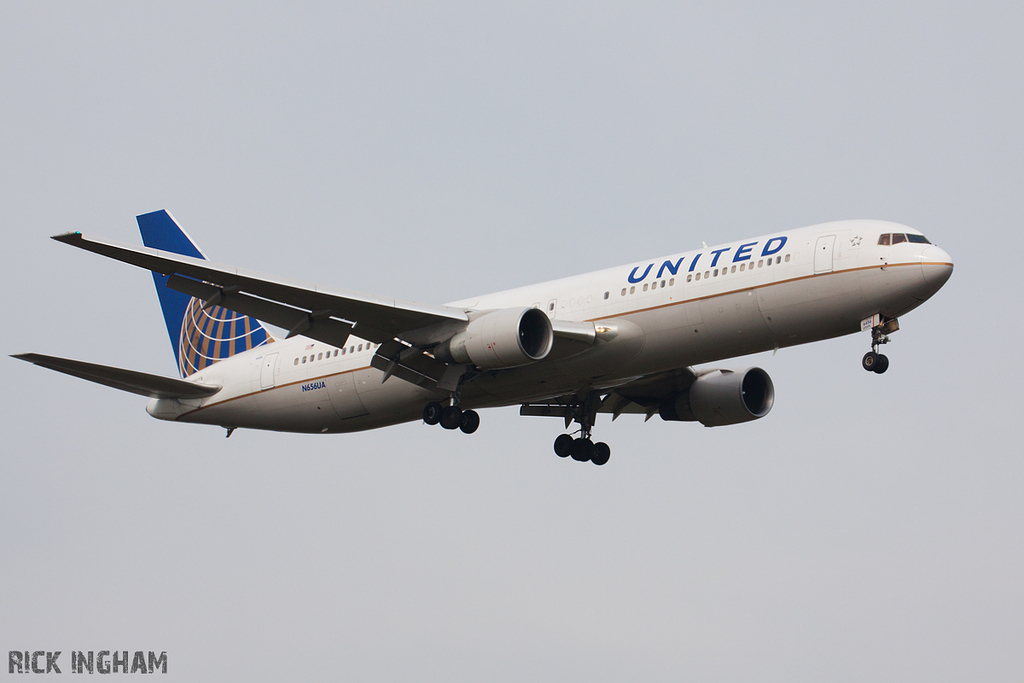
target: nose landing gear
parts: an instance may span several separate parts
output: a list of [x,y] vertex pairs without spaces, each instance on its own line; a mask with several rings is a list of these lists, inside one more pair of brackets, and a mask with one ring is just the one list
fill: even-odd
[[886,344],[890,341],[888,334],[899,330],[898,319],[885,319],[880,316],[876,316],[871,320],[873,324],[871,328],[872,342],[871,346],[872,350],[864,355],[862,359],[862,366],[865,370],[879,374],[885,373],[889,366],[889,358],[885,355],[878,352],[879,348],[882,344]]

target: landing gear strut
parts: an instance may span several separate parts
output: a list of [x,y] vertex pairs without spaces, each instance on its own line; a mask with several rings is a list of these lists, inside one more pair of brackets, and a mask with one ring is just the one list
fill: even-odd
[[885,373],[889,366],[889,360],[887,356],[878,352],[880,345],[889,343],[889,334],[899,329],[898,321],[894,319],[888,319],[871,327],[872,342],[871,346],[872,350],[864,355],[861,366],[866,370],[880,374]]
[[562,434],[555,439],[554,448],[555,454],[562,458],[569,457],[579,462],[589,461],[600,466],[605,464],[609,461],[611,452],[610,447],[603,442],[594,443],[591,438],[591,432],[597,410],[597,404],[599,397],[596,393],[590,393],[582,400],[574,400],[570,405],[571,417],[567,417],[567,424],[574,421],[580,424],[579,437],[574,438],[569,434]]

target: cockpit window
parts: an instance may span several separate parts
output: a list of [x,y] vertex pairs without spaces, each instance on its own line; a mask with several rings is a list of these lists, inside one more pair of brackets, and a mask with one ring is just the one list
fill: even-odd
[[898,244],[904,242],[923,244],[931,244],[929,240],[922,235],[897,233],[886,233],[879,236],[878,244],[886,246]]

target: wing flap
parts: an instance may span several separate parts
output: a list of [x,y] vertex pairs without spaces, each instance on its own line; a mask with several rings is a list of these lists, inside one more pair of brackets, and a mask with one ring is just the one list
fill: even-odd
[[34,353],[14,354],[12,357],[66,374],[124,391],[152,398],[179,399],[198,399],[208,397],[220,391],[220,386],[199,383],[86,362]]

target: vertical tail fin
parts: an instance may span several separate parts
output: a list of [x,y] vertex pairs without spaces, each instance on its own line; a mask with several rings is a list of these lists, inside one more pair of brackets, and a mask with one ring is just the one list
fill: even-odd
[[[203,301],[167,287],[167,276],[153,271],[153,276],[168,332],[181,376],[186,377],[197,371],[240,352],[275,341],[258,321],[216,305],[204,310]],[[203,259],[207,258],[166,210],[136,216],[144,244],[149,247],[173,253]]]

